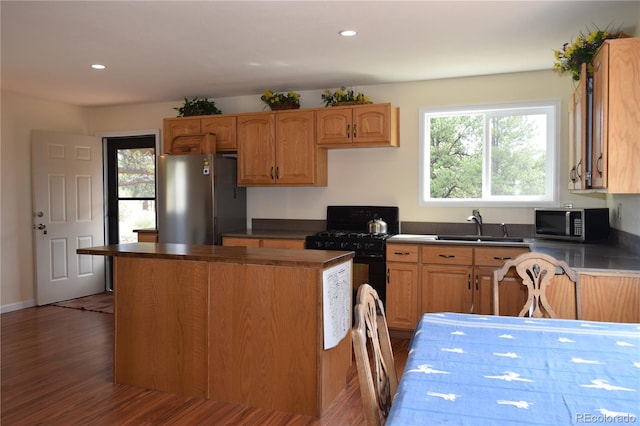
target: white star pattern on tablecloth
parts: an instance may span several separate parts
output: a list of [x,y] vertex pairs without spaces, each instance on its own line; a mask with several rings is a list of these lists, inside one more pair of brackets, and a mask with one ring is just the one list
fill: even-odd
[[610,385],[607,380],[599,379],[595,379],[591,381],[592,385],[579,385],[582,387],[601,389],[609,391],[619,390],[622,391],[634,391],[634,389],[627,388],[619,386]]
[[513,372],[509,371],[505,371],[503,375],[499,376],[483,376],[486,378],[496,379],[503,380],[508,382],[515,381],[529,382],[533,382],[533,380],[522,378],[521,379],[520,374]]

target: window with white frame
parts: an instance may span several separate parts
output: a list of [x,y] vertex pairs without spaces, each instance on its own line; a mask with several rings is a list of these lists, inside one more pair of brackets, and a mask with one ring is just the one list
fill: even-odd
[[523,206],[555,205],[557,201],[556,179],[559,138],[559,100],[511,104],[445,108],[420,108],[420,205],[438,204],[447,205],[502,206],[508,205]]

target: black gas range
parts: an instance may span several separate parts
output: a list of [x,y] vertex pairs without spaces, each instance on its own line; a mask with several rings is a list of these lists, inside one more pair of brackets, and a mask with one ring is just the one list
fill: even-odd
[[[305,237],[305,248],[309,249],[353,251],[355,255],[353,262],[353,287],[355,291],[361,283],[369,283],[375,288],[384,303],[386,295],[386,240],[400,231],[399,211],[398,207],[382,206],[327,206],[326,226],[327,230]],[[374,234],[368,233],[368,222],[376,218],[382,219],[387,225],[387,234]]]

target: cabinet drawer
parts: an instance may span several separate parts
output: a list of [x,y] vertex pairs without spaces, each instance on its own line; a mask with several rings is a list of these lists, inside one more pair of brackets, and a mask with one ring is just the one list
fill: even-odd
[[433,263],[445,265],[447,264],[458,265],[473,265],[473,247],[461,247],[441,245],[421,246],[421,253],[422,263]]
[[386,249],[386,253],[387,261],[404,262],[410,262],[417,263],[418,261],[419,249],[418,245],[409,245],[387,244]]
[[494,266],[499,267],[503,265],[505,261],[512,259],[521,254],[529,252],[529,250],[525,248],[505,247],[484,247],[480,248],[475,248],[475,266]]

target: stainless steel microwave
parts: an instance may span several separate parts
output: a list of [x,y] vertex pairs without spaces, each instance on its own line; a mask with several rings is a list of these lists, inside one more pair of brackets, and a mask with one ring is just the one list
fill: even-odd
[[555,209],[535,208],[535,236],[541,238],[548,238],[586,242],[587,241],[592,241],[607,240],[609,233],[609,208],[561,208]]

